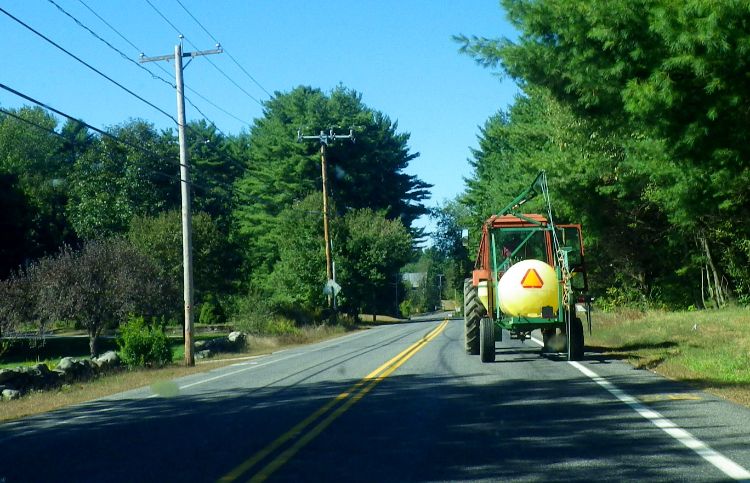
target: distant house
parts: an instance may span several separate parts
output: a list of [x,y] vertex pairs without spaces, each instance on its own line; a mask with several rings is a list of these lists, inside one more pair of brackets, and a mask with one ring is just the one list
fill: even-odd
[[422,284],[427,275],[426,272],[407,272],[402,274],[402,280],[410,285],[412,289],[419,288]]

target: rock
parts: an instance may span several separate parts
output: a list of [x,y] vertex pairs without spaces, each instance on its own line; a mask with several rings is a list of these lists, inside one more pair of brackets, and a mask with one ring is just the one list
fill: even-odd
[[198,359],[204,359],[212,357],[214,355],[212,351],[209,349],[204,349],[206,350],[202,350],[195,353],[195,358]]
[[13,389],[4,389],[2,392],[2,399],[8,401],[20,398],[21,394],[21,392],[17,390]]
[[47,375],[51,372],[47,364],[41,363],[34,366],[33,367],[40,375],[45,376]]
[[71,357],[64,357],[64,358],[60,360],[60,361],[56,367],[56,369],[66,372],[72,368],[73,367],[74,367],[76,360]]
[[0,384],[3,384],[7,382],[11,381],[17,377],[17,373],[14,370],[10,369],[0,369]]
[[244,341],[246,336],[243,332],[239,331],[232,331],[227,337],[228,340],[233,343],[237,343],[242,342]]
[[78,360],[71,357],[64,357],[57,365],[56,370],[65,372],[63,378],[66,382],[69,382],[78,379],[89,377],[94,371],[96,366],[90,359]]
[[206,341],[204,340],[199,340],[194,343],[194,347],[196,351],[198,351],[204,349],[206,345]]
[[114,367],[119,365],[121,361],[119,355],[114,351],[108,351],[95,359],[95,363],[100,367]]

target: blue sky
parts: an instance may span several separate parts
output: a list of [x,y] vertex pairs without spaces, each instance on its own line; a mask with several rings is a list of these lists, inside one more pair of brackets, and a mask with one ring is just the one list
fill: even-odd
[[[497,77],[458,52],[451,36],[459,33],[497,38],[515,36],[497,0],[307,0],[180,0],[185,7],[268,92],[286,92],[302,84],[329,90],[340,84],[361,92],[366,105],[381,111],[399,123],[399,131],[411,133],[410,149],[421,154],[406,171],[434,185],[430,206],[454,197],[464,190],[463,178],[472,174],[467,160],[477,143],[478,128],[493,113],[508,106],[519,90],[510,80]],[[174,127],[170,119],[115,86],[0,13],[1,82],[101,128],[133,118],[145,118],[161,128]],[[175,93],[171,88],[125,60],[71,20],[47,0],[3,0],[1,7],[171,115],[175,110]],[[86,4],[148,56],[172,54],[178,33],[144,0],[54,0],[57,4],[136,61],[139,53],[85,8]],[[225,133],[237,133],[263,114],[260,103],[269,97],[225,54],[210,56],[211,61],[245,90],[238,89],[204,58],[196,58],[185,71],[185,84],[244,122],[240,122],[188,91],[189,98]],[[149,0],[186,36],[185,51],[212,49],[214,42],[175,0]],[[25,102],[4,91],[0,93],[1,107],[20,107]],[[173,64],[161,62],[166,74],[152,64],[147,66],[164,78],[173,78]],[[188,120],[202,117],[191,106],[187,107]]]

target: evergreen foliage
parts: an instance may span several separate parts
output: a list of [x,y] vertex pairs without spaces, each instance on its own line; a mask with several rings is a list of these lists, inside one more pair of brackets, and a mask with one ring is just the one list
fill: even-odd
[[300,129],[307,134],[317,134],[319,130],[348,131],[349,127],[355,128],[356,142],[341,141],[331,144],[327,150],[330,184],[329,188],[342,216],[348,211],[364,208],[384,211],[387,219],[399,219],[409,228],[413,221],[428,210],[420,203],[428,196],[429,185],[403,171],[417,155],[408,151],[409,134],[397,132],[397,123],[391,121],[387,116],[364,105],[359,94],[339,86],[328,95],[318,89],[299,87],[286,94],[279,94],[267,103],[264,116],[254,123],[245,153],[246,173],[236,184],[246,201],[235,210],[237,231],[253,272],[270,273],[279,257],[280,232],[278,222],[281,212],[312,193],[321,191],[320,146],[314,142],[297,142],[297,134]]
[[732,222],[748,218],[750,175],[747,133],[739,127],[750,121],[746,103],[750,93],[750,81],[747,77],[750,13],[741,2],[634,0],[580,2],[572,0],[503,0],[504,8],[521,34],[517,41],[458,36],[463,51],[475,57],[484,66],[499,67],[523,86],[524,94],[507,113],[501,113],[486,124],[475,160],[475,171],[463,200],[477,218],[490,212],[489,200],[505,200],[503,191],[523,175],[530,179],[540,167],[548,170],[559,217],[568,221],[584,221],[599,286],[634,302],[707,305],[727,303],[733,293],[739,300],[748,301],[746,266],[750,263],[746,247],[750,232],[745,223]]

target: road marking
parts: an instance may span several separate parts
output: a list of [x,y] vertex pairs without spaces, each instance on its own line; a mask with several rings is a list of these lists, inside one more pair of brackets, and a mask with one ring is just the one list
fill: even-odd
[[[333,339],[331,344],[326,344],[313,349],[291,354],[287,356],[279,358],[263,363],[258,363],[252,366],[225,373],[212,377],[181,386],[178,386],[180,390],[192,387],[209,382],[250,370],[304,355],[331,347],[337,345],[343,339],[350,341],[372,333],[369,330],[358,334],[354,334]],[[274,352],[273,355],[275,355],[288,350],[286,349]],[[152,395],[149,398],[155,397],[159,395]],[[239,365],[233,365],[236,367]]]
[[[360,400],[378,384],[392,373],[443,331],[449,320],[444,320],[441,324],[406,349],[380,366],[348,389],[341,393],[258,452],[219,480],[221,482],[232,482],[240,477],[283,445],[294,438],[299,437],[296,442],[270,462],[252,477],[250,481],[260,482],[264,481],[274,472],[286,463],[301,449],[321,433],[336,419],[353,405]],[[306,428],[322,418],[338,404],[343,402],[340,407],[329,414],[306,434],[301,434]]]
[[[742,481],[750,481],[750,472],[730,459],[714,450],[705,443],[658,412],[645,406],[636,399],[587,367],[576,361],[568,361],[569,364],[591,379],[619,400],[627,405],[633,410],[685,446],[693,451],[733,480]],[[532,337],[531,340],[543,347],[543,342]]]
[[[375,328],[358,333],[350,334],[327,341],[321,342],[321,346],[284,357],[253,365],[234,371],[180,386],[180,390],[198,385],[278,362],[335,346],[344,340],[349,341],[372,334],[380,328]],[[15,438],[32,435],[42,430],[48,430],[60,426],[87,419],[103,413],[121,409],[126,406],[140,401],[159,397],[158,393],[127,400],[119,407],[110,407],[91,411],[85,414],[66,419],[43,423],[43,427],[30,428],[0,437],[0,444],[3,444]],[[108,399],[118,394],[114,394],[54,410],[59,411],[70,409],[79,409],[90,403],[101,402],[122,401]],[[31,417],[0,424],[0,429],[8,428],[12,431],[15,427],[23,425],[30,420],[39,419],[39,414]],[[142,387],[125,391],[119,394],[146,389]],[[239,367],[242,365],[236,364],[226,367]],[[274,355],[282,352],[277,350]],[[47,412],[41,416],[46,417]]]

